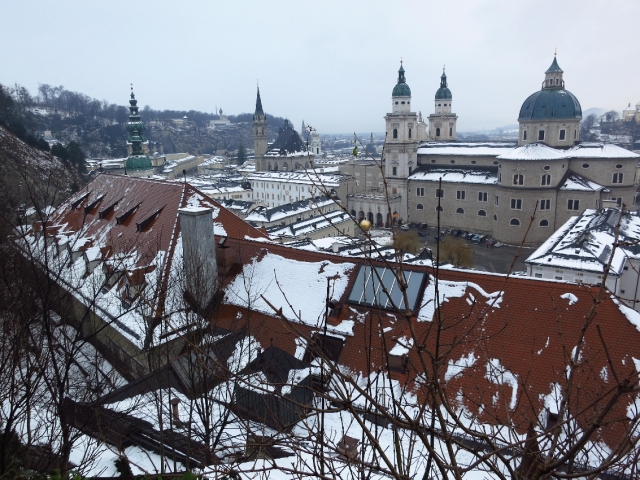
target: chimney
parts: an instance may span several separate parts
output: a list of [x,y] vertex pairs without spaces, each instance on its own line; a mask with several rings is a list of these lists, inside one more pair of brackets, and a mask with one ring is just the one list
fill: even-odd
[[170,403],[172,407],[172,414],[174,422],[174,423],[179,424],[180,422],[180,418],[179,409],[180,399],[175,397],[170,400]]
[[186,278],[186,289],[201,309],[206,309],[213,298],[217,285],[217,272],[215,242],[212,215],[212,209],[204,207],[186,207],[178,210],[182,237],[184,274]]

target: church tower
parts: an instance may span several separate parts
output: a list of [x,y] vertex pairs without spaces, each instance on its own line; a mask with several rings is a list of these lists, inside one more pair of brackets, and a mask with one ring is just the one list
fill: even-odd
[[256,171],[266,171],[266,168],[264,164],[264,156],[268,148],[267,125],[266,116],[263,110],[259,89],[257,91],[256,107],[253,119],[254,152],[256,165]]
[[429,139],[433,141],[456,141],[456,132],[457,116],[452,111],[452,94],[447,83],[447,77],[443,68],[440,86],[436,93],[434,102],[435,106],[435,113],[429,116]]
[[392,92],[392,111],[386,115],[386,133],[384,153],[385,175],[389,188],[390,197],[401,197],[399,212],[394,212],[395,220],[407,221],[408,217],[407,204],[407,179],[417,165],[417,148],[418,144],[417,125],[417,116],[415,112],[411,112],[411,91],[406,82],[404,69],[401,62],[397,83]]

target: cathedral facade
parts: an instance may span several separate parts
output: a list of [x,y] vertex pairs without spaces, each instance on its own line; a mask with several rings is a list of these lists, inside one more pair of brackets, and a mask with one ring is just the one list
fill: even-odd
[[[425,119],[413,109],[411,92],[402,63],[391,96],[391,111],[384,116],[386,135],[382,159],[358,158],[340,167],[339,190],[350,214],[358,221],[367,218],[378,228],[408,222],[440,224],[442,228],[460,229],[489,235],[503,243],[535,245],[542,243],[569,218],[589,209],[611,206],[635,208],[639,155],[611,144],[580,142],[581,107],[577,98],[565,88],[564,73],[554,57],[539,90],[530,95],[521,106],[518,118],[519,134],[518,144],[478,143],[457,143],[457,117],[452,108],[452,95],[444,69],[434,99],[434,112]],[[285,172],[313,167],[313,154],[308,151],[293,128],[285,123],[276,142],[268,147],[266,140],[266,122],[258,92],[254,125],[254,143],[257,172]]]

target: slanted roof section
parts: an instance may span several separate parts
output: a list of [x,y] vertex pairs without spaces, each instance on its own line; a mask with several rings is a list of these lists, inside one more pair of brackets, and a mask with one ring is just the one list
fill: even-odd
[[601,191],[608,192],[610,191],[607,188],[597,183],[587,179],[581,176],[574,172],[569,171],[564,183],[560,188],[560,190],[578,191],[597,192]]
[[559,66],[558,62],[557,61],[557,57],[554,56],[553,62],[552,63],[545,73],[554,73],[556,72],[563,73],[563,71]]
[[274,143],[270,145],[265,156],[286,156],[304,153],[305,155],[307,151],[300,136],[293,128],[290,122],[285,119],[283,126],[279,129],[279,133],[278,137]]
[[640,258],[640,250],[635,243],[640,237],[640,219],[637,214],[625,212],[620,220],[621,211],[614,209],[606,209],[596,210],[588,209],[582,215],[571,218],[533,253],[524,261],[529,264],[603,273],[611,257],[613,251],[612,246],[615,239],[614,229],[619,219],[621,224],[619,241],[631,243],[631,245],[623,245],[616,249],[609,273],[616,276],[621,274],[626,258]]

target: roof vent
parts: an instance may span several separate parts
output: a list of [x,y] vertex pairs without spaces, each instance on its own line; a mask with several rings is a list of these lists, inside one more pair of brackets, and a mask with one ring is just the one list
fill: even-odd
[[88,197],[91,192],[89,192],[91,191],[87,192],[71,203],[71,209],[74,210]]
[[125,222],[133,215],[140,205],[142,203],[139,203],[121,215],[117,217],[116,216],[116,221],[117,225],[121,225]]
[[110,214],[121,200],[122,199],[120,199],[115,202],[99,212],[99,219],[103,219]]
[[152,214],[147,218],[141,222],[140,223],[136,223],[137,231],[138,232],[144,232],[157,217],[161,212],[163,210],[164,206],[162,206],[162,207]]
[[84,208],[84,212],[85,214],[89,214],[102,200],[105,196],[104,194],[103,194],[91,203]]

